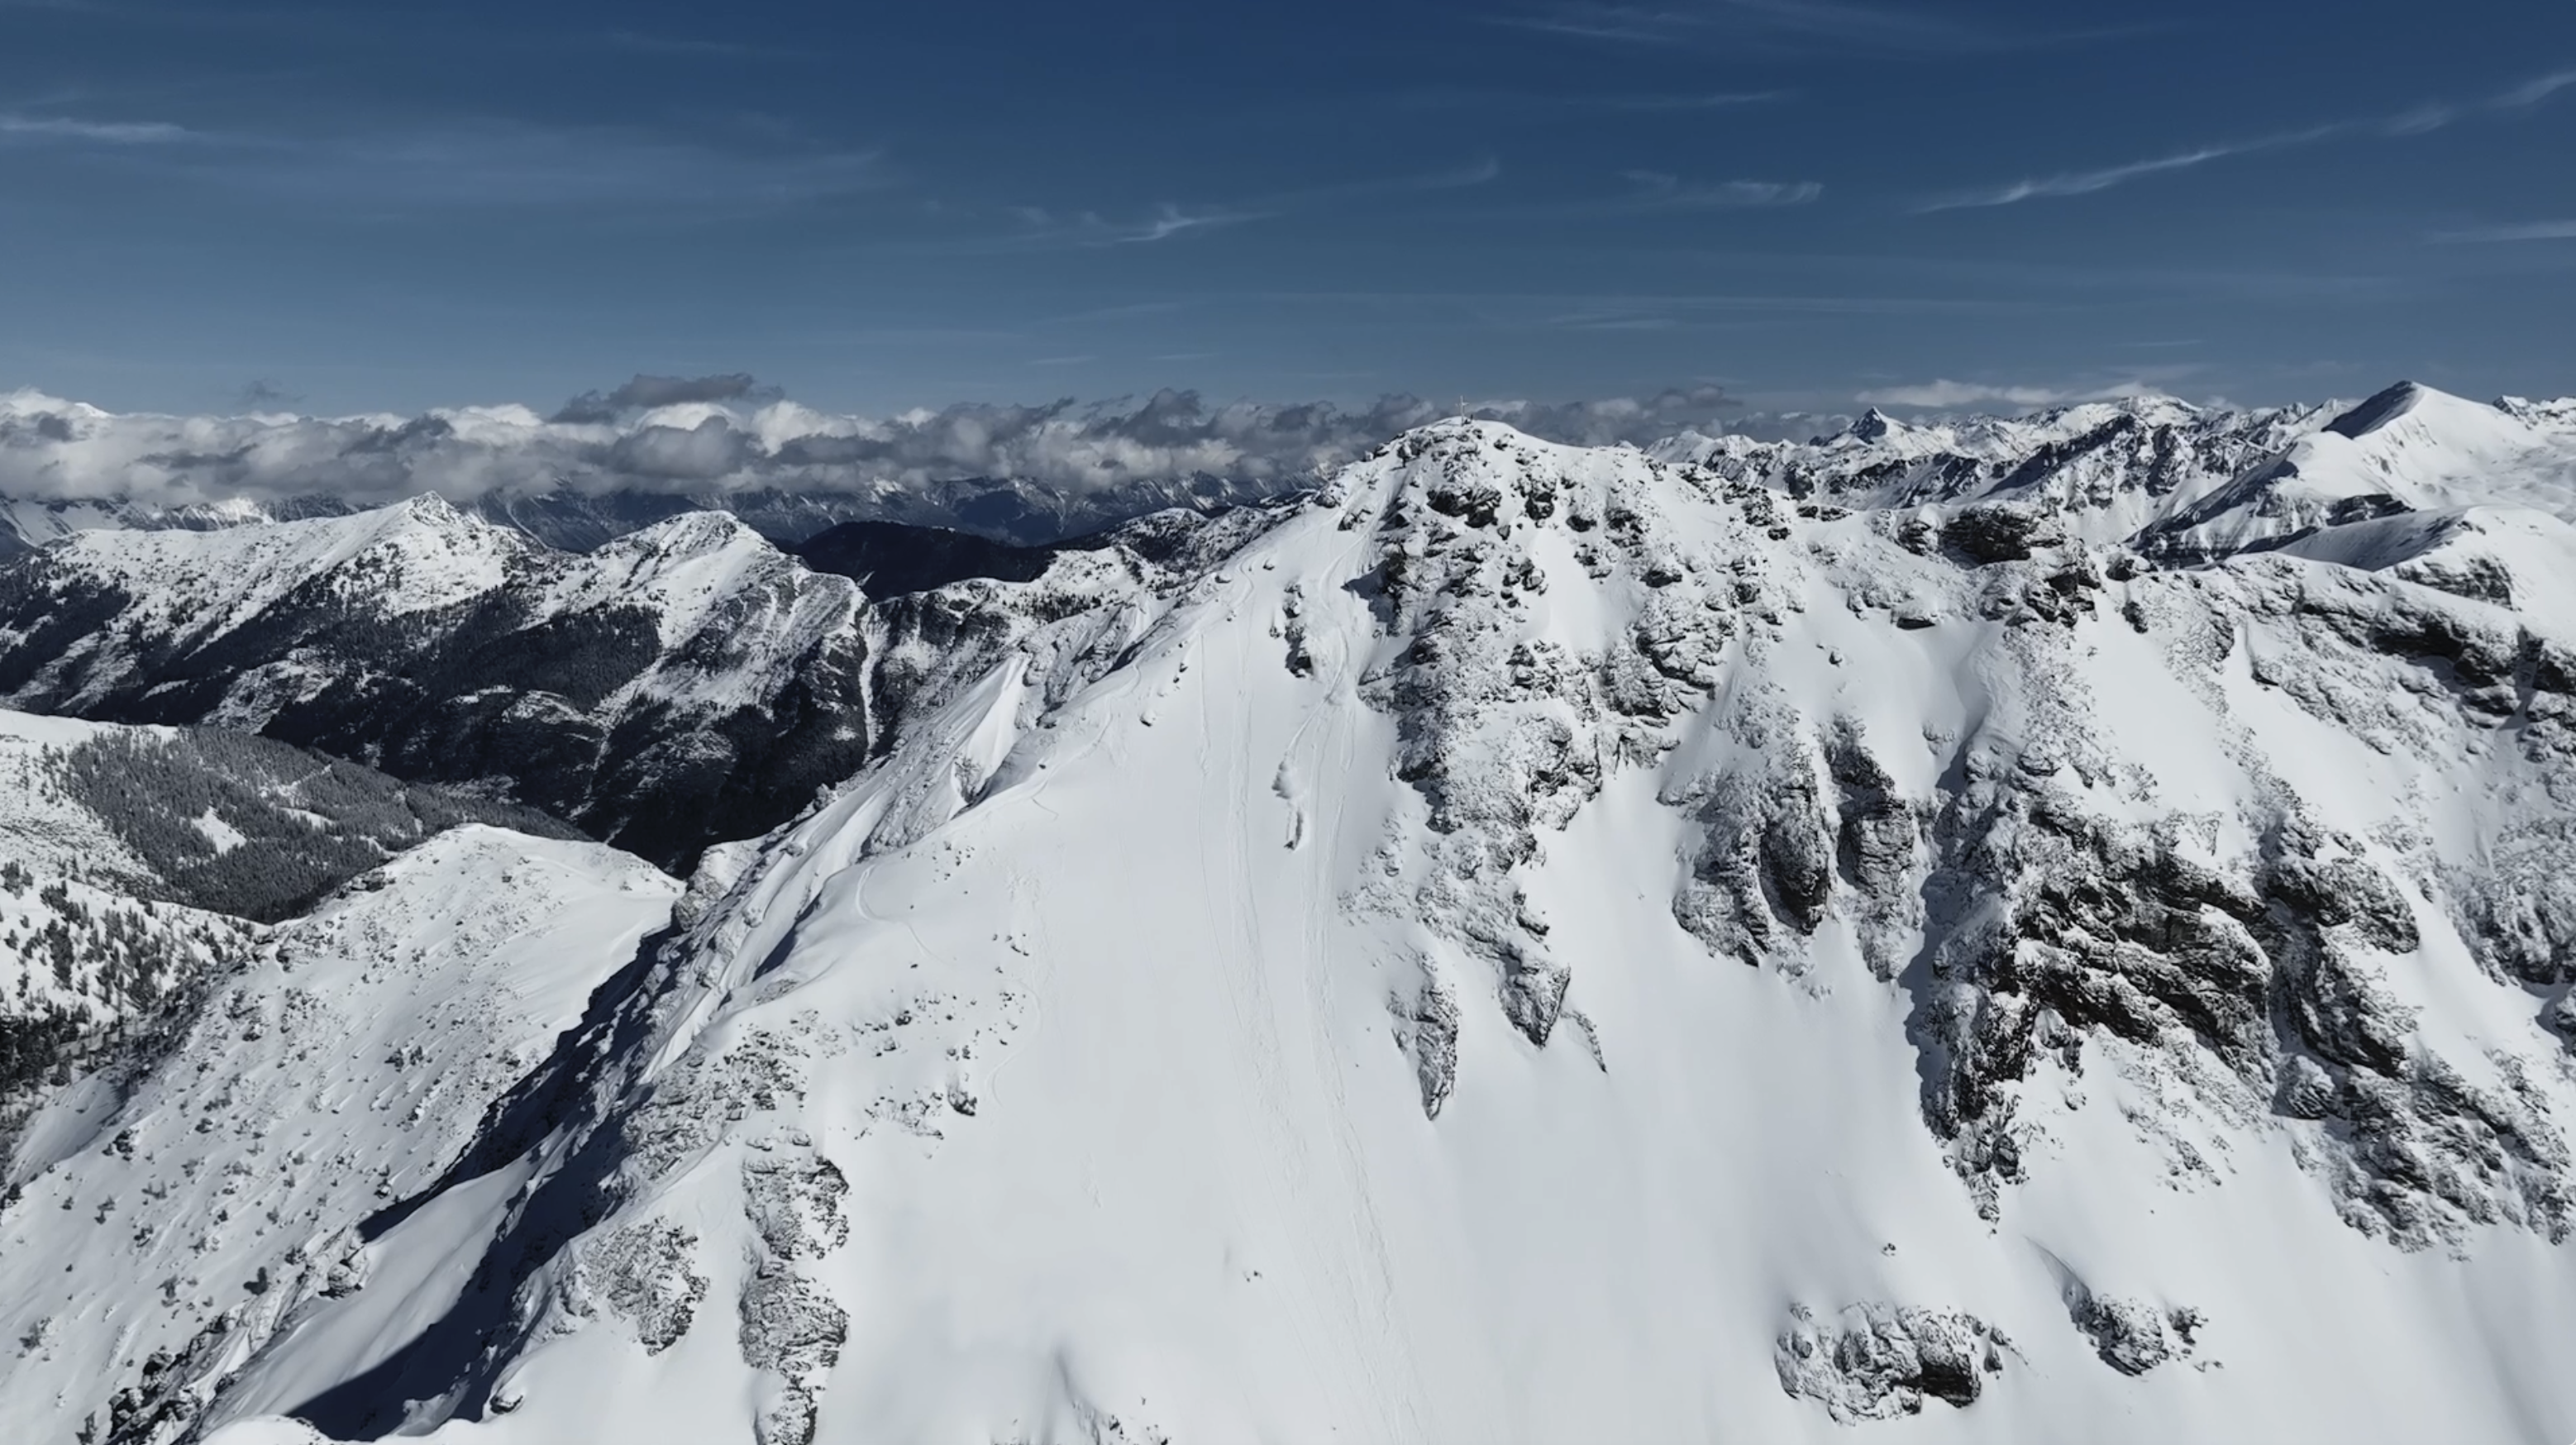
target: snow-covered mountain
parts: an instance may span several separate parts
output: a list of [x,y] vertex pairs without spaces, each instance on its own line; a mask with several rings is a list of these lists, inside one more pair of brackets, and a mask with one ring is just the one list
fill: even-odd
[[[542,809],[666,866],[687,868],[707,842],[759,836],[859,768],[936,679],[969,676],[1033,618],[1155,585],[1168,551],[1203,525],[1197,513],[1168,511],[1055,552],[874,523],[826,531],[808,544],[810,567],[725,513],[690,513],[570,554],[427,497],[354,515],[222,529],[84,532],[0,567],[0,700],[29,710],[128,723],[207,723],[360,760],[399,777],[465,785]],[[868,597],[993,571],[1040,584],[998,606],[979,586]]]
[[[543,491],[486,491],[457,503],[461,510],[559,550],[584,551],[688,513],[722,511],[782,546],[795,546],[835,526],[852,523],[957,532],[1009,545],[1041,546],[1110,529],[1144,514],[1175,508],[1205,512],[1279,496],[1281,486],[1253,479],[1195,476],[1138,477],[1122,485],[1072,490],[1022,479],[969,477],[915,485],[885,485],[862,491],[790,491],[773,488],[673,492],[624,489],[598,491],[559,486]],[[272,497],[238,496],[215,502],[167,505],[122,498],[40,499],[0,496],[0,557],[15,555],[85,531],[211,530],[264,523],[347,516],[366,509],[328,492]]]
[[123,722],[219,724],[365,761],[402,777],[485,785],[659,859],[687,861],[707,839],[760,833],[865,760],[868,734],[858,588],[844,578],[808,572],[727,515],[697,512],[626,535],[586,554],[565,554],[429,498],[351,516],[200,531],[89,532],[56,543],[0,573],[0,690],[17,707]]
[[339,885],[444,829],[475,822],[509,824],[554,837],[577,836],[565,825],[525,809],[391,778],[274,742],[208,729],[127,727],[0,711],[0,1149],[14,1137],[32,1087],[128,1042],[126,1027],[164,1007],[184,1009],[197,978],[234,960],[260,936],[261,926],[299,913]]
[[[22,1196],[0,1216],[1,1436],[240,1445],[434,1432],[441,1441],[1843,1440],[2538,1440],[2576,1435],[2576,1164],[2576,732],[2576,405],[2478,405],[2409,387],[2348,412],[2218,418],[2157,402],[1932,429],[1876,418],[1807,446],[1684,439],[1657,453],[1564,448],[1478,422],[1415,431],[1303,499],[1152,523],[1018,583],[985,577],[849,614],[870,641],[864,764],[774,833],[711,849],[659,934],[651,874],[486,833],[445,835],[308,922],[314,942],[252,965],[177,1051],[101,1094],[58,1093],[11,1167]],[[545,1007],[439,1012],[538,957],[563,960]],[[606,893],[633,909],[514,954],[514,931]],[[362,595],[404,598],[455,569],[384,563]],[[309,991],[371,1033],[288,1018]],[[528,923],[472,927],[486,892]]]

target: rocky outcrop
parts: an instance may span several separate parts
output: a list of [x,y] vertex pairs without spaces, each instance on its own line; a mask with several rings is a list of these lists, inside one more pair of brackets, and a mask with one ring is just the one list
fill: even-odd
[[2125,1375],[2140,1375],[2167,1363],[2190,1360],[2197,1348],[2197,1332],[2206,1324],[2199,1311],[2186,1306],[2164,1308],[2137,1299],[2100,1297],[2078,1285],[2070,1301],[2070,1319],[2092,1342],[2101,1361]]
[[[1607,769],[1655,758],[1669,745],[1668,726],[1699,704],[1718,677],[1716,661],[1742,610],[1764,598],[1758,566],[1711,578],[1678,544],[1657,495],[1678,483],[1656,466],[1562,465],[1568,454],[1497,427],[1461,425],[1417,432],[1346,473],[1326,499],[1343,508],[1342,527],[1369,531],[1375,563],[1369,582],[1382,659],[1360,680],[1363,697],[1398,720],[1398,775],[1424,799],[1433,881],[1402,905],[1496,970],[1506,1015],[1532,1043],[1545,1045],[1563,1008],[1572,973],[1546,946],[1547,924],[1529,909],[1515,872],[1539,858],[1542,834],[1562,828],[1598,793]],[[1611,590],[1638,598],[1636,624],[1594,650],[1571,647],[1533,625],[1553,588]],[[1768,494],[1739,488],[1728,496],[1746,529],[1777,521]]]
[[2000,1331],[1960,1311],[1869,1301],[1824,1318],[1804,1306],[1793,1307],[1791,1324],[1778,1337],[1773,1357],[1783,1391],[1819,1403],[1838,1424],[1849,1425],[1918,1413],[1935,1400],[1956,1408],[1973,1406],[2004,1367],[2013,1345]]

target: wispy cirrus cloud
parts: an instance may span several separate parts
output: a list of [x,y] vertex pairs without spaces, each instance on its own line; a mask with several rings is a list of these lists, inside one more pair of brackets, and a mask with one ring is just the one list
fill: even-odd
[[2539,104],[2559,91],[2576,85],[2576,69],[2566,69],[2538,77],[2500,92],[2488,101],[2490,108],[2503,109],[2525,108]]
[[1921,213],[2006,206],[2032,200],[2079,196],[2108,190],[2140,179],[2193,169],[2216,161],[2299,148],[2335,140],[2372,137],[2393,138],[2417,136],[2448,128],[2478,111],[2523,109],[2540,104],[2560,90],[2576,85],[2576,69],[2549,74],[2502,90],[2471,106],[2434,101],[2382,116],[2344,120],[2239,140],[2209,143],[2127,163],[2026,178],[1937,197],[1915,208]]
[[1689,180],[1671,174],[1645,170],[1630,170],[1620,174],[1634,189],[1624,202],[1631,207],[1648,210],[1723,210],[1804,205],[1821,198],[1823,185],[1816,181],[1780,182],[1741,179],[1713,182]]
[[1167,202],[1138,215],[1121,218],[1090,210],[1066,212],[1042,207],[1016,207],[1010,211],[1019,228],[1007,234],[967,243],[976,250],[1048,249],[1058,247],[1094,248],[1156,243],[1196,232],[1211,231],[1263,219],[1270,213],[1253,209],[1188,206]]
[[1096,209],[1064,210],[1033,205],[1009,208],[1017,227],[1008,233],[967,240],[960,244],[979,250],[1043,249],[1053,247],[1107,247],[1156,243],[1370,198],[1471,188],[1487,184],[1502,175],[1498,159],[1486,157],[1440,171],[1367,179],[1222,202],[1162,202],[1143,212],[1123,216]]
[[1918,8],[1881,7],[1842,0],[1681,0],[1654,5],[1581,1],[1489,17],[1491,24],[1605,42],[1694,49],[1800,49],[1829,46],[1918,55],[1952,55],[2023,50],[2138,33],[2137,29],[2050,32],[1983,24]]
[[50,142],[115,145],[158,145],[191,140],[196,134],[183,127],[165,122],[101,121],[70,117],[0,113],[0,141]]
[[1269,204],[1282,208],[1320,204],[1394,194],[1445,191],[1481,187],[1500,178],[1504,170],[1498,157],[1487,155],[1440,170],[1369,179],[1286,192],[1270,198]]
[[2204,145],[2156,157],[2111,166],[2022,179],[1998,185],[1939,197],[1917,208],[1920,213],[2005,206],[2035,199],[2071,197],[2105,191],[2138,179],[2190,169],[2223,159],[2314,144],[2339,133],[2341,127],[2322,127],[2247,140]]
[[818,51],[733,39],[670,35],[624,29],[608,31],[605,42],[614,48],[643,54],[702,59],[767,62],[822,59]]
[[1775,103],[1792,98],[1796,93],[1787,89],[1744,92],[1719,92],[1688,94],[1648,94],[1597,97],[1590,102],[1604,109],[1657,113],[1711,111]]
[[2436,233],[2432,239],[2446,243],[2511,243],[2576,239],[2576,219],[2492,225],[2466,228]]
[[256,183],[270,188],[366,194],[381,202],[519,206],[735,204],[749,206],[795,204],[883,189],[892,179],[881,152],[821,147],[722,147],[702,141],[603,128],[552,128],[500,123],[292,145],[284,154],[292,165],[269,163],[249,170]]
[[535,208],[726,205],[750,208],[807,202],[884,188],[893,179],[879,152],[785,143],[727,146],[709,140],[611,127],[551,127],[511,121],[465,122],[425,128],[306,134],[203,130],[162,122],[109,121],[0,112],[0,144],[78,146],[101,149],[102,177],[121,175],[157,188],[177,183],[396,213],[439,207]]
[[1244,300],[1302,308],[1336,307],[1382,314],[1392,312],[1432,313],[1466,320],[1479,329],[1514,328],[1560,329],[1606,318],[1663,316],[1711,320],[1797,316],[1963,315],[2025,309],[2026,303],[1975,297],[1868,294],[1672,292],[1668,293],[1542,292],[1297,291],[1236,293]]
[[1779,181],[1750,179],[1702,180],[1649,169],[1632,169],[1618,173],[1621,189],[1566,196],[1509,201],[1476,210],[1473,218],[1485,221],[1559,222],[1774,210],[1808,205],[1823,197],[1824,184],[1813,180]]
[[1418,109],[1454,109],[1504,107],[1519,110],[1623,112],[1665,114],[1720,111],[1778,103],[1796,97],[1795,90],[1672,92],[1587,92],[1571,93],[1530,90],[1444,88],[1407,91],[1392,98],[1394,103]]

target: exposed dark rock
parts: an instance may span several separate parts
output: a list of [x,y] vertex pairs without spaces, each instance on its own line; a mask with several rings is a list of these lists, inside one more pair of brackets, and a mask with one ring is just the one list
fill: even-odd
[[2045,1057],[2080,1070],[2084,1038],[2097,1031],[2151,1054],[2187,1037],[2285,1115],[2331,1123],[2316,1139],[2353,1223],[2415,1245],[2446,1237],[2459,1221],[2517,1220],[2555,1239],[2567,1232],[2571,1206],[2563,1139],[2534,1104],[2478,1089],[2413,1043],[2413,1018],[2377,981],[2367,953],[2408,954],[2420,943],[2412,911],[2393,883],[2337,841],[2289,821],[2274,827],[2254,876],[2240,882],[2178,850],[2174,834],[2087,819],[2051,797],[1982,783],[1949,804],[1936,831],[1942,858],[1931,886],[1956,921],[1932,942],[1930,967],[1916,977],[1916,1030],[1927,1057],[1926,1115],[1991,1213],[1994,1183],[2021,1177],[2022,1153],[2015,1088]]
[[2053,545],[2063,539],[2052,518],[2035,507],[2017,503],[1994,503],[1964,507],[1950,518],[1942,533],[1942,542],[1976,564],[1988,564],[2029,559],[2036,548]]
[[2162,1307],[2143,1300],[2099,1295],[2070,1273],[2063,1276],[2064,1294],[2072,1324],[2091,1340],[2101,1361],[2125,1375],[2138,1376],[2169,1362],[2188,1360],[2197,1348],[2197,1333],[2206,1323],[2201,1311],[2188,1307]]
[[586,1310],[593,1297],[630,1323],[648,1355],[661,1353],[686,1335],[710,1281],[694,1269],[695,1236],[665,1221],[630,1226],[595,1237],[581,1252],[577,1308]]
[[1419,1084],[1425,1117],[1436,1119],[1454,1087],[1458,1063],[1457,1042],[1459,1015],[1454,991],[1434,972],[1411,999],[1396,997],[1389,1000],[1397,1045],[1412,1063]]
[[1927,1400],[1938,1400],[1961,1409],[1974,1404],[2004,1367],[2004,1354],[2013,1348],[2002,1332],[1960,1311],[1871,1302],[1850,1306],[1831,1319],[1820,1319],[1805,1306],[1792,1307],[1792,1322],[1775,1343],[1775,1367],[1784,1392],[1819,1402],[1837,1423],[1846,1425],[1919,1413]]

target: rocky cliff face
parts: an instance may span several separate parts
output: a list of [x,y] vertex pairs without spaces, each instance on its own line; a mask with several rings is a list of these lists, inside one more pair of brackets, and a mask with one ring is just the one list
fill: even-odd
[[[2523,1438],[2575,1430],[2570,1027],[2576,639],[2567,406],[2481,407],[2409,389],[2350,414],[2221,421],[2166,407],[2104,408],[1933,435],[1880,418],[1808,448],[1684,443],[1657,453],[1554,447],[1487,423],[1428,427],[1347,469],[1317,495],[1215,518],[1168,518],[1021,582],[977,578],[859,611],[870,740],[860,767],[770,834],[711,849],[670,921],[493,1103],[364,1202],[317,1203],[363,1241],[364,1283],[299,1283],[239,1349],[116,1347],[105,1319],[47,1327],[8,1420],[41,1436],[140,1390],[107,1439],[261,1441],[433,1429],[468,1440],[633,1439],[1830,1438],[1895,1419],[1911,1438]],[[0,1221],[32,1242],[87,1207],[97,1181],[65,1154]],[[200,1199],[136,1219],[253,1253]]]

